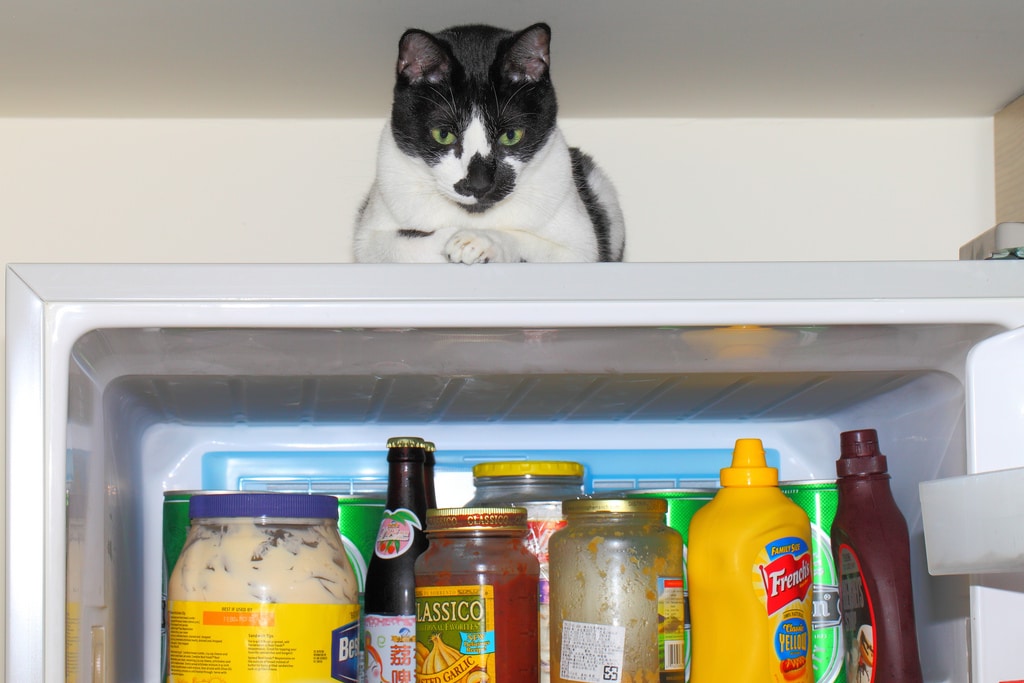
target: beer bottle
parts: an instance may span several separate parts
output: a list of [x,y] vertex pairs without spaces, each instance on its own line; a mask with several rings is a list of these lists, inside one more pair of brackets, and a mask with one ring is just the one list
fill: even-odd
[[426,503],[428,509],[436,509],[437,505],[434,482],[435,462],[436,462],[435,455],[436,448],[434,443],[429,441],[424,441],[424,447],[425,453],[424,480],[426,495]]
[[411,683],[415,680],[416,660],[415,561],[428,545],[424,527],[427,504],[424,472],[425,452],[423,440],[416,437],[396,437],[388,440],[388,490],[385,509],[367,572],[364,602],[364,634],[363,641],[364,675],[366,683]]

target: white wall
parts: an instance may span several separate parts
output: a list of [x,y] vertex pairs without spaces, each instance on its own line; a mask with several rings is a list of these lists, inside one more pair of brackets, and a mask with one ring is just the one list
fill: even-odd
[[[580,120],[563,122],[568,140],[592,153],[618,184],[626,213],[629,261],[955,259],[959,245],[991,226],[994,214],[992,119],[882,120]],[[351,219],[372,178],[379,120],[0,120],[0,255],[3,261],[350,261]]]
[[[918,120],[573,120],[562,123],[569,141],[593,154],[618,185],[627,218],[627,260],[644,261],[956,259],[959,246],[995,222],[992,118]],[[351,222],[372,177],[380,120],[130,120],[0,119],[0,260],[4,262],[342,262],[351,260]]]

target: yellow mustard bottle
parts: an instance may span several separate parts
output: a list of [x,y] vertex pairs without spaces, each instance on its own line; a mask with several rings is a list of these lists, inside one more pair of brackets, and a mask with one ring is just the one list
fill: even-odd
[[812,573],[809,518],[778,489],[778,469],[766,466],[765,453],[760,439],[737,439],[730,467],[720,470],[721,487],[712,500],[694,514],[689,530],[688,568],[691,615],[692,665],[690,683],[814,683],[811,655]]

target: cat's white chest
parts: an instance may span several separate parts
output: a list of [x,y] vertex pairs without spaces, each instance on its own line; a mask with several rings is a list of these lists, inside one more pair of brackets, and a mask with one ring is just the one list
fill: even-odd
[[590,221],[574,187],[568,149],[562,135],[556,130],[539,153],[530,162],[515,168],[515,189],[499,203],[477,213],[455,200],[446,185],[458,182],[460,170],[449,172],[443,161],[434,167],[403,153],[386,126],[379,147],[377,178],[357,227],[356,258],[361,261],[416,261],[420,262],[467,261],[578,261],[595,260],[596,246]]

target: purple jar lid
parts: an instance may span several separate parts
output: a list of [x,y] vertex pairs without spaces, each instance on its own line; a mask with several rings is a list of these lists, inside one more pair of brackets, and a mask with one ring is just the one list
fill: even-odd
[[338,519],[338,500],[334,496],[315,494],[273,493],[234,493],[211,495],[197,494],[190,499],[189,518],[230,517],[265,517]]

